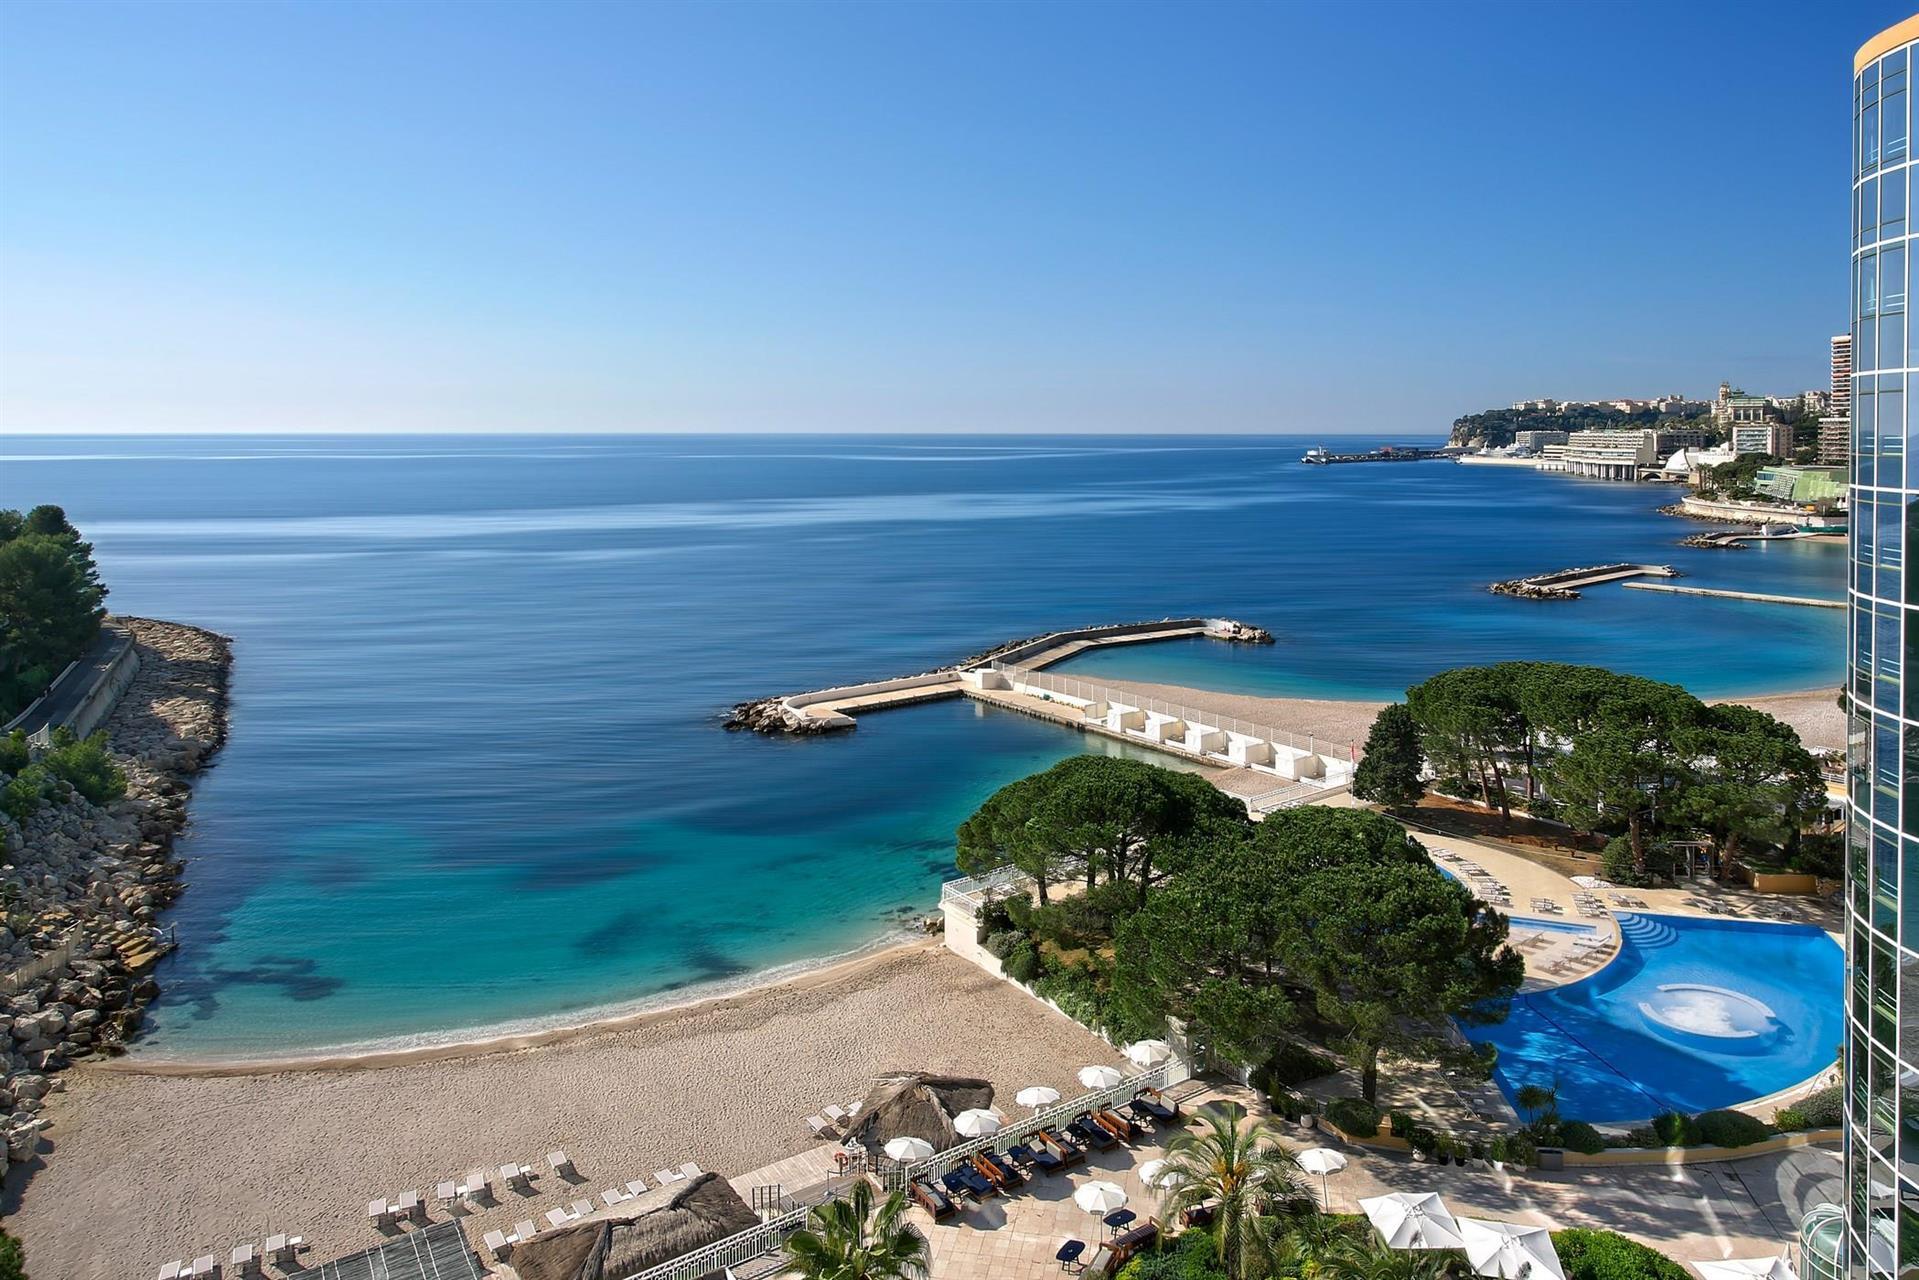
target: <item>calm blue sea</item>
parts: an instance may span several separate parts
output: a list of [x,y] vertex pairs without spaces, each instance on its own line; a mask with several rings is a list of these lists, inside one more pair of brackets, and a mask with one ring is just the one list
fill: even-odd
[[994,787],[1094,743],[1057,727],[956,701],[885,714],[830,740],[784,741],[721,732],[722,710],[748,696],[921,670],[1002,640],[1076,623],[1215,612],[1270,627],[1280,643],[1260,650],[1193,641],[1082,658],[1075,669],[1258,693],[1384,698],[1446,665],[1522,656],[1600,663],[1722,694],[1837,686],[1844,614],[1600,589],[1577,603],[1541,604],[1489,596],[1491,579],[1618,558],[1675,562],[1701,584],[1839,597],[1844,549],[1800,544],[1706,553],[1672,545],[1695,526],[1653,513],[1669,492],[1443,463],[1308,468],[1297,462],[1309,438],[23,438],[0,442],[0,507],[58,501],[93,539],[117,610],[204,624],[236,638],[232,740],[194,798],[189,891],[170,914],[183,936],[141,1051],[178,1057],[275,1054],[576,1019],[856,948],[933,906],[957,823]]

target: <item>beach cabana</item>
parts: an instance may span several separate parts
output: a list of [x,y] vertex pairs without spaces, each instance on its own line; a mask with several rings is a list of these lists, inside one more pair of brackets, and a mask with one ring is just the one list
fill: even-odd
[[883,1148],[886,1143],[900,1137],[915,1137],[931,1144],[935,1151],[947,1150],[965,1140],[954,1127],[954,1117],[966,1111],[990,1108],[994,1096],[993,1085],[984,1079],[903,1072],[881,1077],[858,1108],[846,1131],[847,1140],[859,1142],[870,1148]]
[[722,1176],[708,1172],[686,1182],[648,1192],[623,1213],[615,1213],[537,1236],[517,1246],[512,1263],[521,1280],[618,1280],[760,1225],[760,1218]]

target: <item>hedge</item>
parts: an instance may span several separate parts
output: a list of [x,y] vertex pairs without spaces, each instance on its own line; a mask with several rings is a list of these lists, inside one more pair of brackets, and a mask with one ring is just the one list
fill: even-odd
[[1553,1232],[1551,1239],[1568,1280],[1692,1280],[1681,1265],[1647,1246],[1611,1231],[1572,1228]]
[[1381,1116],[1379,1108],[1363,1099],[1354,1097],[1340,1097],[1327,1102],[1324,1111],[1325,1117],[1342,1131],[1348,1134],[1361,1137],[1369,1137],[1376,1134]]
[[1694,1121],[1700,1142],[1721,1147],[1732,1148],[1754,1144],[1775,1135],[1776,1131],[1773,1127],[1744,1112],[1728,1109],[1703,1112]]

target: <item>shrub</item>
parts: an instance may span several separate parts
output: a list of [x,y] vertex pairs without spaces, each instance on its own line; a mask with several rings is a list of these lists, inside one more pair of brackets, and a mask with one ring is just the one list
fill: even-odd
[[1536,1162],[1537,1146],[1527,1134],[1516,1134],[1495,1136],[1487,1150],[1491,1159],[1505,1163],[1521,1166],[1529,1166]]
[[1288,1120],[1297,1119],[1302,1112],[1302,1101],[1299,1096],[1288,1091],[1281,1089],[1268,1092],[1269,1103],[1274,1114]]
[[1795,1107],[1787,1106],[1778,1109],[1774,1117],[1773,1124],[1782,1131],[1791,1132],[1806,1130],[1814,1127],[1808,1122],[1804,1113]]
[[996,904],[1005,914],[1009,926],[1028,933],[1033,932],[1033,918],[1038,905],[1033,899],[1023,896],[1016,896],[997,900]]
[[1029,939],[1022,937],[1020,941],[1003,959],[1003,972],[1015,981],[1030,986],[1040,974],[1040,960],[1038,952]]
[[0,1280],[26,1280],[26,1275],[23,1249],[20,1241],[0,1229]]
[[124,797],[126,790],[126,776],[113,761],[107,749],[105,732],[96,733],[85,740],[76,739],[69,731],[56,733],[54,747],[42,755],[39,764],[96,805],[104,805]]
[[1186,1229],[1159,1250],[1142,1255],[1127,1264],[1119,1273],[1119,1280],[1225,1280],[1225,1273],[1218,1262],[1216,1242],[1206,1230]]
[[17,729],[8,734],[0,737],[0,773],[17,774],[27,767],[30,762],[30,754],[24,730]]
[[1650,1126],[1640,1126],[1630,1129],[1624,1136],[1608,1139],[1608,1145],[1614,1147],[1652,1149],[1665,1145],[1661,1140],[1657,1132]]
[[1565,1229],[1551,1233],[1551,1239],[1568,1280],[1688,1280],[1688,1273],[1677,1263],[1647,1246],[1611,1231],[1584,1229]]
[[1025,935],[1012,929],[1003,929],[987,935],[982,944],[986,950],[996,958],[1003,960],[1019,945],[1027,941]]
[[1415,1151],[1428,1156],[1435,1154],[1440,1148],[1440,1139],[1438,1134],[1428,1126],[1414,1125],[1407,1137],[1408,1143]]
[[1266,1064],[1276,1086],[1288,1088],[1330,1075],[1339,1068],[1333,1059],[1305,1045],[1289,1041],[1280,1044]]
[[1388,1114],[1389,1132],[1395,1137],[1409,1140],[1417,1123],[1411,1115],[1402,1111],[1394,1110]]
[[1645,887],[1651,880],[1636,868],[1630,843],[1626,837],[1620,835],[1608,841],[1602,853],[1602,863],[1605,878],[1618,885],[1624,886]]
[[27,767],[0,788],[0,812],[4,812],[17,823],[23,823],[44,804],[54,780],[41,765],[35,764]]
[[1087,1026],[1097,1028],[1104,1025],[1106,1009],[1105,996],[1093,971],[1075,966],[1069,966],[1043,974],[1032,985],[1032,989],[1042,997],[1052,1000],[1068,1016]]
[[1570,1120],[1559,1125],[1559,1145],[1581,1154],[1596,1154],[1606,1149],[1605,1138],[1594,1126],[1584,1121]]
[[989,899],[982,908],[977,923],[976,940],[984,946],[992,935],[1015,927],[1006,904],[1006,899]]
[[1653,1128],[1663,1146],[1695,1146],[1699,1141],[1698,1131],[1693,1117],[1683,1112],[1669,1111],[1654,1117]]
[[1750,1145],[1772,1136],[1776,1131],[1773,1127],[1746,1113],[1731,1109],[1721,1109],[1701,1113],[1694,1122],[1695,1131],[1701,1143],[1730,1148]]
[[1807,1122],[1804,1127],[1817,1129],[1837,1127],[1843,1123],[1844,1113],[1844,1097],[1841,1087],[1834,1085],[1815,1091],[1799,1101],[1793,1109],[1802,1114]]
[[1329,1121],[1342,1131],[1355,1136],[1368,1137],[1376,1134],[1381,1116],[1379,1109],[1375,1105],[1360,1098],[1352,1097],[1334,1098],[1326,1104],[1324,1114]]

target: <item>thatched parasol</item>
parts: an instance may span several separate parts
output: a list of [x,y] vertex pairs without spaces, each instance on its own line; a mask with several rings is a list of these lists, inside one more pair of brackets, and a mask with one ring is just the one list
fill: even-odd
[[706,1172],[675,1192],[670,1199],[634,1214],[614,1214],[541,1235],[514,1248],[512,1263],[521,1280],[616,1280],[671,1260],[696,1249],[760,1225],[760,1218],[723,1177]]
[[992,1084],[984,1079],[903,1072],[880,1077],[847,1126],[846,1137],[877,1149],[893,1138],[907,1136],[920,1138],[943,1151],[966,1140],[953,1129],[953,1117],[964,1110],[990,1108],[994,1092]]

